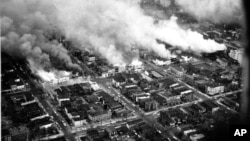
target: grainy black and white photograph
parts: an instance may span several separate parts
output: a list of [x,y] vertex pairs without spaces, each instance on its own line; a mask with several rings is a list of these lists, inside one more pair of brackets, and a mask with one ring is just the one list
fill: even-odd
[[0,43],[1,54],[1,141],[245,141],[250,135],[250,96],[248,92],[249,64],[248,49],[248,39],[250,34],[247,27],[250,18],[248,14],[245,1],[241,0],[0,0],[1,44]]

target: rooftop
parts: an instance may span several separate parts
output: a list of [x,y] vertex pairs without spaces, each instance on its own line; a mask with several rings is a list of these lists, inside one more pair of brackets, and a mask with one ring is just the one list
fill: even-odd
[[138,124],[145,122],[141,119],[137,119],[135,120],[129,121],[128,120],[127,125],[131,126],[132,124],[132,126]]
[[61,99],[69,99],[70,97],[69,92],[64,89],[62,91],[58,90],[56,90],[58,98]]
[[124,75],[123,77],[121,73],[117,73],[113,78],[116,82],[125,82],[126,79],[124,77]]
[[161,74],[155,71],[151,71],[151,73],[154,77],[159,78],[163,77]]
[[184,71],[184,68],[180,66],[175,65],[170,67],[173,68],[179,71]]

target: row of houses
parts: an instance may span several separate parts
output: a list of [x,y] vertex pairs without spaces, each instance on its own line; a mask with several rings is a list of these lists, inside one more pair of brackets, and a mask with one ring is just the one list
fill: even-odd
[[158,109],[158,104],[159,106],[158,102],[153,99],[152,100],[151,94],[143,91],[142,90],[138,85],[132,84],[127,84],[129,85],[124,85],[121,91],[122,94],[126,97],[133,101],[134,103],[139,104],[139,106],[145,109],[145,111],[150,111]]
[[170,109],[167,111],[162,111],[160,112],[159,121],[163,126],[177,126],[178,131],[179,130],[183,130],[182,127],[184,127],[186,125],[195,125],[205,121],[207,119],[201,116],[207,115],[211,115],[215,112],[219,110],[219,108],[220,108],[218,104],[212,101],[206,101],[195,104],[193,104],[189,106],[180,108]]
[[164,90],[153,93],[152,94],[153,99],[154,99],[158,102],[160,106],[172,106],[180,104],[184,102],[190,101],[194,100],[194,92],[186,87],[180,84],[169,78],[165,78],[167,79],[163,79],[158,82],[159,86],[159,87],[163,89]]
[[112,78],[112,82],[113,86],[115,86],[117,88],[122,88],[122,86],[128,83],[138,84],[138,83],[142,78],[142,76],[138,73],[128,73],[122,72],[124,73],[118,73]]
[[7,94],[12,93],[26,91],[29,87],[28,83],[20,76],[18,70],[12,63],[13,62],[9,62],[3,63],[2,61],[2,66],[4,66],[2,70],[1,83],[2,85],[1,90],[3,94]]
[[[54,96],[58,104],[62,109],[69,120],[69,122],[71,122],[73,126],[78,127],[88,123],[88,121],[95,122],[100,122],[105,121],[110,119],[114,116],[118,117],[121,116],[127,116],[129,113],[120,102],[117,101],[107,93],[102,90],[95,90],[91,89],[91,85],[87,86],[84,84],[76,84],[72,86],[72,85],[61,87],[55,90]],[[80,89],[83,91],[81,92],[77,91],[75,92],[73,91],[77,88],[74,87],[80,87],[76,89]]]

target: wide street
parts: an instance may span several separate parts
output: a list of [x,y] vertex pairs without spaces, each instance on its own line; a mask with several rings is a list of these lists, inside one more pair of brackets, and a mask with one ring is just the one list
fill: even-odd
[[154,64],[146,60],[143,60],[144,64],[148,66],[146,67],[152,68],[157,71],[162,73],[164,76],[165,77],[170,78],[183,85],[187,87],[195,92],[195,96],[198,98],[202,99],[203,100],[209,99],[212,98],[207,95],[203,93],[191,86],[186,83],[175,77],[169,73],[168,74],[167,70],[158,66],[157,66]]
[[27,81],[28,81],[30,85],[30,90],[38,100],[40,104],[41,104],[44,109],[46,113],[48,113],[51,118],[56,122],[59,128],[60,128],[64,135],[67,140],[72,141],[76,141],[76,140],[73,135],[70,131],[71,130],[69,125],[67,123],[64,118],[61,117],[53,107],[49,104],[47,100],[42,97],[42,94],[47,92],[46,90],[42,88],[41,84],[34,81],[28,74],[27,70],[22,70],[21,71],[20,66],[17,65],[19,64],[15,64],[17,69],[18,69],[19,74],[25,78],[27,78],[26,82]]
[[138,117],[142,118],[145,122],[153,127],[158,131],[166,138],[173,140],[175,140],[172,136],[171,131],[165,128],[159,123],[158,123],[156,119],[152,118],[151,117],[150,119],[151,115],[146,115],[144,111],[139,108],[139,106],[137,106],[125,97],[116,89],[111,86],[111,81],[107,79],[103,79],[103,80],[96,81],[103,89],[111,94],[115,95],[113,96],[119,99],[125,104],[127,108],[133,110]]
[[61,130],[64,134],[65,138],[69,140],[70,141],[76,141],[75,137],[74,136],[71,132],[71,128],[67,123],[63,117],[61,117],[61,115],[49,104],[47,100],[43,99],[39,99],[40,103],[42,104],[46,111],[50,116],[51,117],[53,117],[53,120],[60,126],[58,127],[62,129]]

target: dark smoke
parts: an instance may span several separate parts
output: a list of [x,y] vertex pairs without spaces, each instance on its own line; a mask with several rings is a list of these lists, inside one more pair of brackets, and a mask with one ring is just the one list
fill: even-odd
[[47,66],[51,66],[50,56],[57,58],[69,68],[80,70],[79,66],[73,63],[68,55],[68,51],[59,43],[55,41],[49,41],[46,37],[47,33],[52,30],[58,30],[55,23],[56,21],[54,15],[50,13],[54,13],[54,9],[51,4],[45,2],[33,0],[25,1],[27,0],[5,0],[1,2],[1,45],[2,51],[6,52],[11,55],[19,57],[26,58],[30,63],[31,69],[34,71],[38,69],[42,69]]

